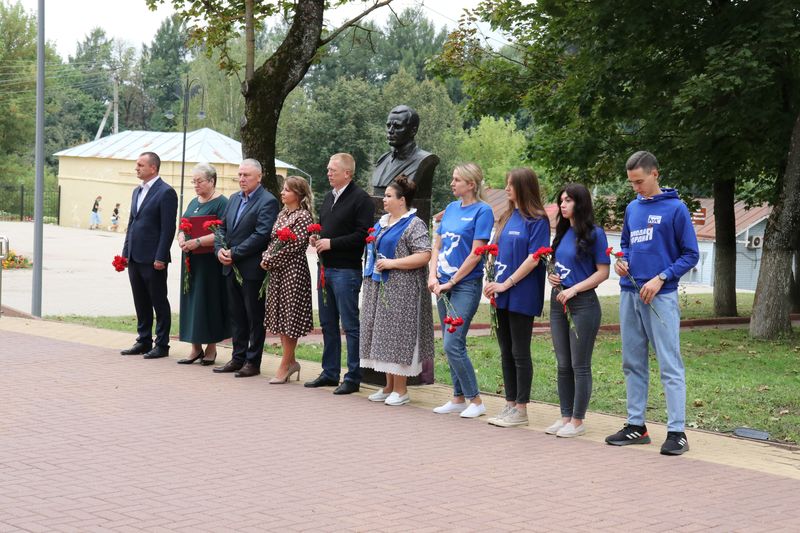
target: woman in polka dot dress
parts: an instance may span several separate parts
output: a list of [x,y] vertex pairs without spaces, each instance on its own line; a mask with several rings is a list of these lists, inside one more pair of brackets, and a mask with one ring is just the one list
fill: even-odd
[[[299,381],[300,366],[294,357],[298,338],[313,330],[311,280],[306,254],[309,236],[307,228],[313,221],[312,209],[313,199],[309,185],[302,177],[290,176],[285,181],[280,195],[284,206],[273,227],[270,244],[262,257],[261,267],[269,272],[269,282],[266,300],[265,326],[270,333],[280,336],[282,348],[282,359],[276,375],[269,383],[273,384],[286,383],[295,372]],[[276,234],[285,228],[290,228],[297,240],[281,241]]]

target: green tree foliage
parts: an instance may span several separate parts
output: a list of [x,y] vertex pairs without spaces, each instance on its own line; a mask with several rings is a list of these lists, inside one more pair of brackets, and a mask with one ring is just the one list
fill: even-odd
[[[205,45],[208,55],[215,49],[220,51],[222,68],[232,73],[241,66],[230,59],[227,46],[232,37],[244,30],[245,42],[244,78],[241,90],[245,98],[244,118],[241,133],[242,146],[244,155],[258,159],[265,164],[262,184],[277,194],[278,182],[274,164],[278,122],[286,99],[290,93],[302,80],[316,56],[319,49],[334,39],[347,27],[355,24],[373,10],[389,4],[391,0],[376,0],[360,14],[326,36],[322,36],[325,10],[329,7],[345,4],[346,0],[327,2],[323,0],[278,0],[274,1],[238,0],[170,0],[176,12],[190,23],[190,34],[194,43]],[[279,14],[289,21],[287,32],[280,45],[264,62],[257,66],[255,59],[255,30],[264,18]],[[146,0],[151,9],[169,0]]]
[[466,133],[458,149],[459,158],[464,161],[472,161],[478,163],[483,170],[488,186],[495,188],[505,188],[506,174],[509,169],[521,166],[531,166],[530,162],[526,160],[527,148],[527,141],[523,132],[519,131],[514,120],[507,120],[486,116],[481,118],[479,124]]
[[379,89],[363,80],[340,78],[330,87],[321,87],[312,98],[308,93],[299,88],[294,91],[286,103],[279,127],[278,152],[281,156],[302,169],[311,177],[312,185],[318,205],[330,187],[326,175],[327,164],[331,155],[340,152],[350,153],[356,159],[356,182],[363,187],[368,183],[369,170],[377,154],[381,151],[381,138],[386,114],[381,103]]
[[[161,131],[183,126],[181,120],[184,83],[184,77],[189,68],[186,59],[188,53],[187,42],[188,36],[186,25],[177,14],[164,20],[155,35],[151,45],[143,47],[141,59],[141,85],[148,97],[147,101],[153,108],[149,118],[146,122],[148,130]],[[172,112],[176,119],[171,120],[165,117],[166,112]]]
[[447,73],[461,73],[472,113],[511,113],[522,107],[529,110],[537,130],[531,148],[532,156],[544,162],[552,173],[565,179],[599,182],[620,175],[625,157],[635,149],[648,148],[660,157],[667,185],[691,185],[707,194],[713,191],[717,224],[717,251],[715,255],[715,301],[720,314],[735,314],[734,276],[735,251],[733,209],[735,185],[740,179],[764,176],[759,195],[773,199],[786,165],[786,151],[800,100],[798,85],[798,9],[795,1],[744,2],[675,0],[644,8],[641,3],[629,0],[615,2],[556,0],[525,4],[515,0],[485,0],[473,15],[510,34],[515,52],[510,58],[481,46],[475,30],[466,22],[447,44],[438,64]]

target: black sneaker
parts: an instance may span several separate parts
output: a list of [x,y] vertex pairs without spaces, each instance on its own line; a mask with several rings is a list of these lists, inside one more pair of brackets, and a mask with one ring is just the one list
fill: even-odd
[[667,438],[661,448],[660,453],[664,455],[680,455],[689,450],[688,440],[684,432],[668,432]]
[[621,430],[614,434],[606,437],[605,442],[610,445],[621,446],[633,444],[649,444],[651,441],[646,426],[641,426],[626,424]]

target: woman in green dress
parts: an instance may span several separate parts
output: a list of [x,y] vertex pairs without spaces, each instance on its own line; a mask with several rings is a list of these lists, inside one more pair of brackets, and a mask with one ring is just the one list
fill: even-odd
[[[180,364],[191,364],[198,360],[205,366],[213,364],[216,357],[216,343],[230,337],[230,331],[224,282],[222,268],[214,253],[194,253],[198,248],[214,246],[214,233],[197,238],[190,237],[181,231],[178,235],[178,242],[182,250],[181,280],[185,277],[188,257],[189,273],[189,290],[185,292],[181,281],[180,317],[180,341],[192,343],[191,357],[177,361]],[[198,164],[193,170],[192,182],[197,196],[189,204],[181,217],[212,216],[216,218],[222,218],[228,199],[215,189],[217,177],[216,169],[208,164]],[[203,351],[203,344],[207,345]]]

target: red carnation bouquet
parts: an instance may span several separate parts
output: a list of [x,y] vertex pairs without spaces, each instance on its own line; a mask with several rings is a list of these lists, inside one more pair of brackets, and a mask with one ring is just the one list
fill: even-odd
[[[218,219],[212,219],[214,220],[209,220],[203,223],[203,227],[204,229],[213,233],[215,237],[215,241],[218,241],[223,248],[227,249],[228,247],[227,243],[226,243],[221,231],[222,221]],[[234,262],[231,265],[237,282],[241,285],[243,285],[243,278],[238,268]]]
[[[606,255],[610,257],[610,256],[614,256],[617,262],[624,261],[624,252],[620,251],[615,253],[612,246],[606,249]],[[627,279],[631,282],[634,287],[636,291],[640,293],[641,290],[638,284],[630,272],[630,269],[628,269]],[[652,303],[647,304],[649,307],[660,321],[664,324],[663,320],[658,313]]]
[[[276,231],[277,241],[273,241],[270,245],[272,248],[272,254],[276,254],[280,250],[289,242],[293,241],[297,241],[297,236],[288,225],[287,226]],[[259,298],[263,298],[266,294],[269,282],[269,272],[267,272],[258,294]]]
[[[191,263],[190,261],[191,251],[185,252],[184,263],[185,266],[182,283],[182,289],[184,294],[188,293],[190,289]],[[184,234],[184,239],[188,238],[192,229],[192,223],[186,218],[180,218],[179,231]]]
[[[548,275],[556,275],[554,253],[553,247],[541,247],[532,254],[533,259],[545,262],[545,265]],[[569,308],[566,301],[563,304],[563,308],[569,327],[572,328],[577,338],[578,337],[577,330],[574,326]],[[556,288],[556,292],[557,294],[563,291],[563,287],[559,284]]]
[[[475,248],[473,253],[479,256],[483,256],[485,260],[484,267],[486,282],[494,282],[496,278],[495,260],[499,252],[499,248],[497,244],[489,244]],[[490,308],[491,336],[496,339],[497,324],[496,301],[493,295],[490,300],[491,307]]]
[[[319,257],[319,267],[318,286],[318,290],[321,290],[322,296],[322,304],[327,306],[327,291],[325,281],[325,274],[323,262],[321,257]],[[308,233],[313,236],[319,237],[322,231],[322,227],[319,223],[308,224],[307,229]]]
[[112,265],[117,272],[121,272],[125,270],[128,264],[128,260],[124,257],[119,255],[115,255],[112,261]]
[[448,327],[445,329],[450,333],[455,333],[459,327],[464,324],[463,317],[459,316],[446,294],[447,293],[442,292],[439,297],[445,306],[446,310],[446,315],[443,321]]

